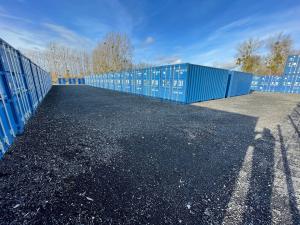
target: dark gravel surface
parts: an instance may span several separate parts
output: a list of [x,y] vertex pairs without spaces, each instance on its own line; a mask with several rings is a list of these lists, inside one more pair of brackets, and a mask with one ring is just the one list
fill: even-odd
[[[257,133],[255,129],[258,117],[189,105],[182,105],[85,86],[54,86],[40,107],[37,113],[27,124],[24,135],[20,136],[0,164],[0,224],[179,224],[223,224],[227,212],[249,145],[254,148],[252,169],[249,183],[250,187],[243,204],[245,204],[241,222],[245,224],[272,224],[272,209],[271,205],[272,193],[275,139],[270,129],[266,128],[259,133],[260,137],[255,139]],[[298,222],[297,207],[292,222]],[[226,218],[227,223],[236,224],[234,219]]]

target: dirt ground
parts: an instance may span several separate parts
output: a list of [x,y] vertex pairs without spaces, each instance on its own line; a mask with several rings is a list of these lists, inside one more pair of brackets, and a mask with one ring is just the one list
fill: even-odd
[[250,95],[187,105],[183,105],[86,86],[54,86],[32,119],[27,124],[24,135],[19,136],[0,164],[0,224],[173,224],[300,224],[299,206],[300,200],[300,95],[254,93]]

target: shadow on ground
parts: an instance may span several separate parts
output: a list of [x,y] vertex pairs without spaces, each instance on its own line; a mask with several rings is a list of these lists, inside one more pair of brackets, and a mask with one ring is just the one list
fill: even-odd
[[[57,87],[52,89],[35,116],[28,125],[24,135],[20,136],[0,165],[0,224],[181,224],[222,224],[228,211],[228,206],[238,188],[245,188],[245,199],[234,199],[243,224],[272,224],[271,198],[274,175],[274,156],[275,138],[270,130],[266,128],[258,134],[254,129],[259,118],[200,107],[161,102],[156,100],[88,87]],[[282,146],[282,155],[285,161],[285,171],[290,193],[290,202],[294,225],[299,221],[299,213],[290,178],[286,154],[286,149]],[[250,147],[253,152],[249,160],[252,164],[249,179],[237,186],[240,176],[246,176],[246,172],[242,173]],[[299,129],[299,123],[295,123],[295,130]]]

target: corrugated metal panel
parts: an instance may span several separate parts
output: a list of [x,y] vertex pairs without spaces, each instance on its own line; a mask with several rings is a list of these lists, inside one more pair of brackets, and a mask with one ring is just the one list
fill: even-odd
[[21,72],[20,72],[17,64],[18,60],[14,54],[15,50],[10,46],[2,41],[1,46],[1,58],[2,64],[1,68],[2,72],[2,83],[3,87],[2,89],[7,95],[7,99],[11,99],[11,106],[13,113],[16,117],[15,120],[19,128],[19,132],[21,133],[26,120],[29,118],[31,112],[30,109],[28,99],[25,93],[26,89],[21,80]]
[[[92,75],[85,78],[87,84],[108,89],[148,96],[185,103],[210,100],[213,99],[224,98],[226,94],[229,72],[228,70],[189,64],[177,64],[171,65],[132,70],[113,73],[109,73],[101,75]],[[229,96],[235,96],[249,93],[249,86],[252,80],[250,74],[235,72],[232,75],[233,79],[230,88]]]
[[33,74],[30,63],[30,60],[25,57],[22,55],[19,56],[23,66],[22,67],[26,82],[27,82],[27,88],[29,92],[29,96],[32,106],[32,107],[34,111],[37,107],[39,102],[38,97],[37,89],[34,81]]
[[300,74],[300,55],[290,55],[287,60],[286,63],[284,71],[284,75],[295,75]]
[[33,75],[33,79],[35,84],[38,96],[39,102],[43,101],[42,100],[42,96],[41,87],[39,79],[37,70],[37,66],[33,63],[32,62],[30,63],[31,65]]
[[186,102],[188,103],[192,102],[205,101],[209,100],[214,99],[224,98],[226,93],[226,89],[229,75],[228,70],[221,69],[202,66],[189,64],[188,69],[188,82],[187,95]]
[[15,126],[14,122],[10,120],[14,117],[13,116],[7,108],[7,103],[5,103],[1,98],[0,105],[0,159],[6,151],[11,144],[12,144],[15,137],[17,128],[13,126]]
[[[171,100],[172,82],[172,66],[162,66],[161,69],[161,82],[160,91],[160,95],[162,99]],[[184,96],[183,102],[185,102],[185,98]],[[185,96],[185,93],[184,94]]]
[[253,75],[249,73],[242,72],[236,71],[230,71],[228,80],[226,97],[240,96],[241,95],[249,94],[252,80]]
[[72,85],[76,85],[76,78],[69,78],[68,80],[68,84]]
[[300,94],[300,75],[296,76],[294,76],[294,80],[292,88],[291,93],[296,93]]
[[0,40],[0,159],[6,150],[7,150],[8,146],[12,144],[13,140],[18,133],[22,133],[24,125],[37,107],[38,103],[40,102],[50,89],[52,85],[50,75],[34,64],[17,50],[1,39]]
[[300,75],[295,75],[275,76],[271,76],[267,75],[269,76],[254,76],[252,82],[251,86],[251,90],[267,92],[272,92],[291,93],[299,93],[300,87]]
[[161,68],[159,67],[153,67],[151,71],[150,89],[150,96],[153,97],[160,98],[160,84]]
[[85,78],[78,78],[78,84],[81,85],[85,84]]
[[62,85],[66,85],[66,79],[64,78],[58,78],[58,83]]
[[271,76],[269,80],[268,89],[267,87],[268,92],[277,92],[281,90],[282,80],[282,76]]
[[[135,89],[136,92],[134,93],[141,95],[143,95],[144,91],[143,93],[144,89],[143,91],[144,87],[144,78],[142,70],[135,70],[136,84],[135,83],[136,87],[136,91]],[[147,95],[148,97],[150,93],[148,93]]]
[[250,89],[254,91],[262,91],[262,89],[261,80],[262,76],[253,76]]
[[288,76],[284,76],[283,79],[283,92],[286,93],[291,93],[293,85],[294,80],[294,76],[290,75],[286,75]]
[[[193,76],[193,72],[189,70],[189,64],[178,64],[173,66],[172,65],[172,69],[169,74],[171,75],[170,79],[169,79],[171,83],[170,96],[170,100],[187,103],[189,103],[188,98],[188,96],[186,96],[186,91],[188,79]],[[189,88],[193,86],[191,84],[191,86]]]

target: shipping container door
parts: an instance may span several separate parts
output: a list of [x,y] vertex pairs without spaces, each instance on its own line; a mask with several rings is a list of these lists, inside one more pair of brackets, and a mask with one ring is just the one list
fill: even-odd
[[105,80],[104,88],[107,89],[109,89],[108,76],[108,74],[104,74]]
[[187,64],[178,64],[173,66],[172,77],[172,81],[171,85],[172,90],[171,95],[171,100],[177,101],[180,102],[185,102],[185,92],[186,88],[187,70]]
[[262,76],[261,81],[262,91],[267,92],[269,89],[269,84],[270,76]]
[[123,73],[124,81],[123,88],[125,93],[126,91],[126,93],[130,92],[130,88],[129,75],[128,71],[124,71],[126,72],[121,72]]
[[293,76],[291,75],[287,75],[283,77],[283,83],[282,92],[285,93],[290,93],[292,92],[293,80]]
[[121,91],[121,81],[120,74],[118,73],[116,73],[116,85],[115,89],[118,91]]
[[[42,95],[41,88],[38,76],[37,67],[34,63],[30,62],[31,67],[33,75],[34,75],[33,77],[34,79],[32,80],[34,80],[37,91],[39,102],[43,101],[42,100]],[[63,84],[65,84],[65,82],[63,79]]]
[[16,117],[16,122],[20,128],[21,131],[23,127],[26,120],[26,103],[22,92],[24,91],[19,81],[20,75],[17,71],[16,67],[15,62],[11,54],[10,49],[11,47],[2,43],[1,50],[1,60],[2,84],[8,97],[7,99],[10,101],[10,106],[12,111]]
[[261,76],[253,76],[251,84],[251,90],[256,91],[262,91],[260,90],[261,86]]
[[151,75],[152,71],[152,68],[145,68],[140,70],[143,75],[143,95],[147,96],[151,96],[151,81],[152,75],[151,77],[152,73]]
[[33,80],[33,76],[30,65],[30,61],[26,58],[25,57],[20,55],[20,58],[22,62],[24,73],[24,74],[26,78],[28,91],[30,95],[30,97],[32,104],[33,109],[36,109],[38,105],[38,100],[37,91]]
[[291,93],[295,93],[300,94],[300,75],[294,75],[293,78],[294,76],[293,80],[292,89]]
[[9,67],[6,55],[5,54],[6,49],[1,46],[0,47],[0,95],[2,104],[4,111],[11,129],[10,132],[14,135],[18,133],[21,133],[23,128],[24,123],[24,119],[22,119],[22,113],[20,112],[20,108],[19,104],[16,100],[15,94],[17,93],[16,90],[15,86],[13,86],[12,82],[12,78],[9,74],[11,73]]
[[298,55],[290,55],[287,60],[286,63],[284,71],[284,75],[293,75],[300,74],[300,56]]
[[135,70],[130,70],[129,74],[130,73],[129,77],[130,75],[131,85],[131,93],[136,93],[136,81]]
[[283,82],[283,80],[281,76],[273,76],[270,80],[270,92],[279,92],[281,91],[281,87]]
[[6,67],[3,65],[4,63],[2,52],[1,48],[0,50],[0,89],[1,117],[1,124],[3,130],[4,128],[3,134],[3,138],[4,144],[6,143],[8,144],[12,142],[10,142],[20,130],[19,124],[20,122],[20,118],[17,111],[16,112],[15,104],[12,99],[12,93],[9,86],[8,80],[6,74]]
[[151,73],[151,96],[153,97],[160,98],[160,84],[161,74],[160,69],[161,71],[160,67],[153,67]]
[[141,95],[143,95],[143,88],[144,90],[143,85],[144,81],[143,80],[143,72],[140,68],[139,70],[136,70],[136,94]]
[[21,108],[20,111],[21,111],[24,118],[26,120],[28,119],[31,113],[31,109],[30,104],[28,98],[26,87],[25,88],[23,76],[20,66],[21,65],[17,53],[17,51],[13,49],[10,47],[11,48],[7,48],[7,53],[6,57],[8,57],[9,67],[11,72],[7,74],[9,75],[13,75],[11,76],[11,80],[14,84],[16,88],[15,96],[21,104],[20,103]]
[[171,99],[172,85],[173,81],[172,78],[173,68],[174,66],[169,65],[167,66],[162,66],[161,71],[161,82],[160,89],[161,95],[160,93],[161,98],[169,100]]
[[104,76],[102,73],[100,76],[99,74],[100,80],[100,87],[103,88],[104,88]]
[[131,93],[133,92],[132,77],[132,71],[130,70],[126,73],[128,73],[128,77],[129,83],[128,92]]

